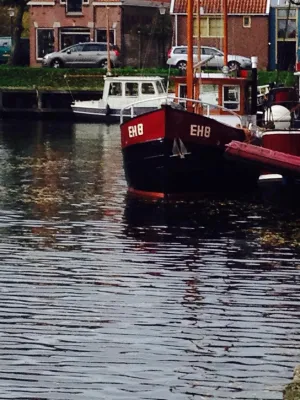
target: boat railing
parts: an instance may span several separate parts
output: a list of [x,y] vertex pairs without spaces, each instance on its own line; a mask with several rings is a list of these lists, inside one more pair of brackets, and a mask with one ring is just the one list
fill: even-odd
[[[172,104],[172,103],[176,106],[186,109],[186,103],[188,102],[192,103],[194,108],[198,105],[201,110],[203,115],[207,116],[211,116],[211,110],[215,110],[217,109],[224,112],[228,113],[236,117],[240,120],[241,125],[242,127],[242,117],[234,111],[221,105],[204,102],[202,100],[192,99],[184,97],[177,97],[173,95],[169,94],[167,95],[161,96],[148,99],[139,100],[131,103],[123,107],[120,111],[120,123],[123,123],[124,117],[128,117],[132,118],[136,116],[134,110],[137,105],[138,104],[156,101],[163,100],[157,107],[158,108],[164,104]],[[127,110],[130,110],[130,114],[124,112]],[[205,114],[203,114],[203,110],[205,110]]]
[[[177,103],[185,107],[187,102],[193,103],[193,106],[197,105],[201,106],[202,114],[206,116],[209,117],[211,116],[211,110],[213,110],[217,109],[224,112],[231,114],[231,115],[237,117],[240,121],[242,126],[242,117],[234,111],[224,106],[223,106],[202,101],[203,100],[192,99],[184,97],[185,98],[179,97],[173,97],[173,100],[176,100]],[[204,114],[202,113],[205,109],[206,113]]]
[[[167,104],[173,102],[174,96],[173,96],[169,94],[164,94],[166,95],[156,97],[146,98],[148,99],[137,100],[123,107],[120,111],[120,123],[124,123],[123,122],[124,117],[130,117],[132,118],[137,115],[134,112],[134,108],[135,110],[136,106],[142,104],[140,103],[155,102],[161,100],[163,101],[161,103],[157,105],[157,109],[158,108],[163,104]],[[125,116],[125,113],[126,110],[130,110],[130,114],[128,116],[127,112]]]

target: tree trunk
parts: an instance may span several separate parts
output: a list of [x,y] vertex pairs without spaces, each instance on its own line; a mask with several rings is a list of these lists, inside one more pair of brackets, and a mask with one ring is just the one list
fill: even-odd
[[12,30],[12,42],[11,53],[10,57],[8,61],[8,64],[14,66],[19,64],[21,60],[21,36],[23,29],[22,21],[24,12],[25,11],[26,3],[22,1],[21,1],[15,9],[16,10],[16,14],[13,21]]

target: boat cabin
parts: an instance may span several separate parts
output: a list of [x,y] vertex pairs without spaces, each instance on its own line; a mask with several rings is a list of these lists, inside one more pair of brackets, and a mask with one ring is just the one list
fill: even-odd
[[126,76],[112,77],[109,76],[105,77],[103,94],[102,98],[104,102],[117,108],[137,101],[141,101],[167,95],[167,92],[163,83],[164,79],[157,76],[152,77],[138,76]]
[[[193,79],[194,95],[194,100],[201,100],[202,111],[206,108],[210,115],[224,115],[228,114],[228,110],[242,116],[250,113],[250,91],[251,83],[248,79],[240,77],[233,77],[220,73],[202,73],[200,78],[196,77]],[[175,89],[175,96],[181,104],[185,102],[187,91],[186,77],[174,77]]]

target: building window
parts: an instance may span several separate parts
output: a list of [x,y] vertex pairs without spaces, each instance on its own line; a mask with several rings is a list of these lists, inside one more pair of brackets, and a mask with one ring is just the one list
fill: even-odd
[[36,35],[37,45],[36,47],[37,51],[36,58],[39,59],[43,58],[45,55],[54,51],[54,30],[52,29],[37,29]]
[[[107,42],[107,30],[105,29],[97,29],[96,34],[96,41],[99,42]],[[110,30],[109,33],[109,43],[114,44],[116,44],[116,37],[115,30]]]
[[243,19],[243,27],[246,28],[250,28],[251,26],[251,17],[249,16],[244,16]]
[[69,13],[82,13],[82,0],[67,0],[66,5],[66,12]]
[[[223,20],[222,18],[214,17],[201,17],[200,22],[200,27],[201,37],[223,37]],[[198,27],[197,20],[194,20],[194,37],[198,37]]]
[[[84,5],[88,5],[89,4],[89,0],[82,0],[82,4]],[[60,4],[66,5],[68,0],[60,0]]]
[[277,12],[277,38],[279,41],[282,40],[288,40],[295,41],[296,39],[296,11],[295,9],[291,9],[290,8],[289,13],[287,9],[278,9]]
[[69,28],[61,28],[60,33],[60,49],[62,49],[78,43],[90,42],[90,30],[86,28],[75,28],[71,27]]

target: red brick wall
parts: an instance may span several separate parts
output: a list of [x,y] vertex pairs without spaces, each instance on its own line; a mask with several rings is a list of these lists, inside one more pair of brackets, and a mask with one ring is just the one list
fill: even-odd
[[[258,56],[258,69],[266,69],[268,65],[268,16],[251,16],[251,28],[243,28],[243,16],[228,16],[228,50],[229,54],[235,54],[249,57],[254,56]],[[186,45],[186,16],[178,16],[178,45]],[[213,46],[223,50],[223,43],[221,38],[202,38],[200,42],[204,45]]]
[[[83,14],[79,16],[67,16],[65,10],[65,6],[58,3],[54,6],[31,6],[30,9],[30,66],[36,66],[40,65],[40,61],[36,60],[36,28],[53,28],[54,23],[60,23],[60,27],[84,27],[86,28],[94,22],[96,28],[106,29],[107,21],[107,14],[106,7],[100,6],[95,7],[95,17],[92,5],[83,5]],[[113,22],[117,22],[116,33],[116,44],[120,46],[121,42],[121,8],[118,6],[111,6],[109,9],[109,14],[110,26],[112,27]],[[58,36],[59,28],[54,28],[55,40],[55,50],[59,50]],[[90,28],[91,38],[93,38],[93,27]]]

